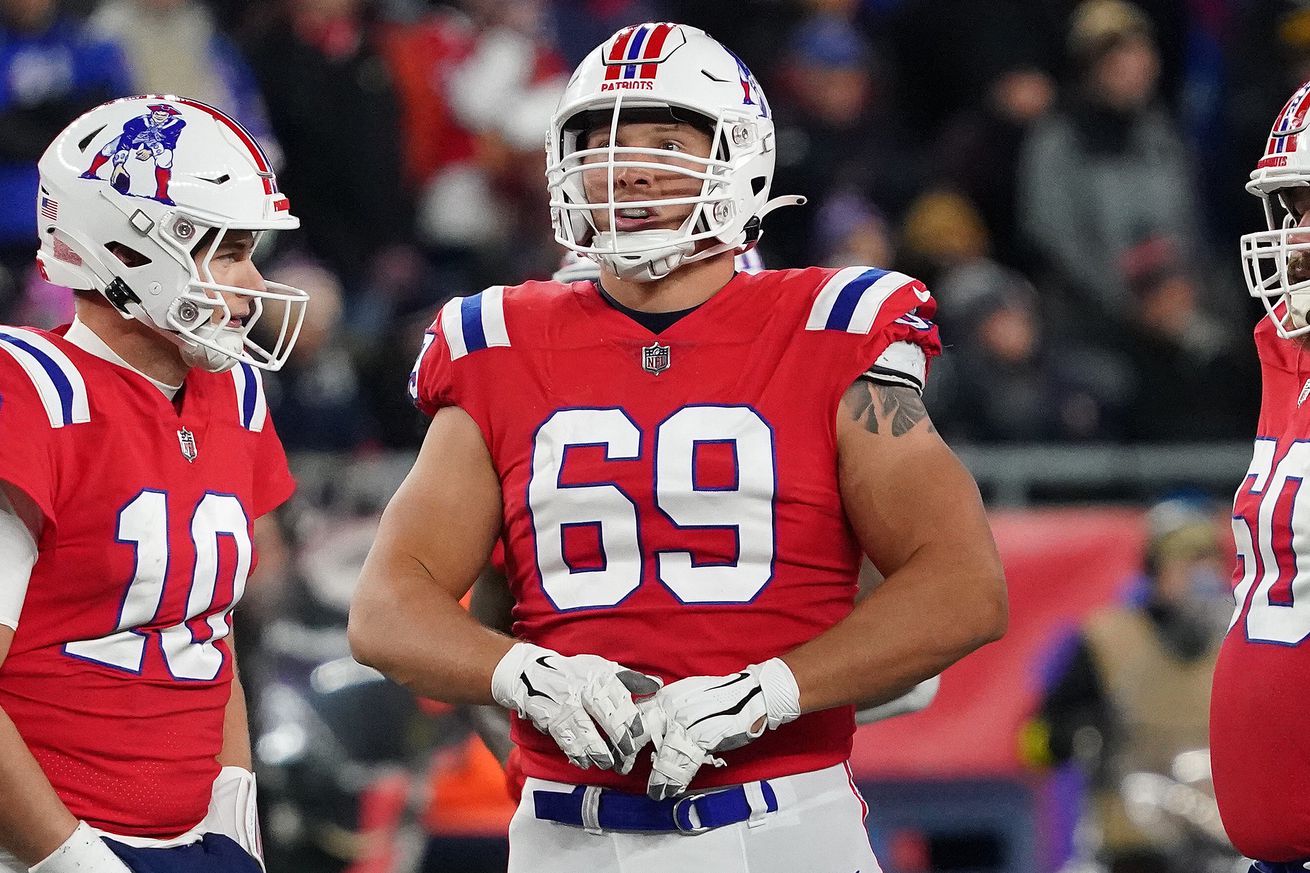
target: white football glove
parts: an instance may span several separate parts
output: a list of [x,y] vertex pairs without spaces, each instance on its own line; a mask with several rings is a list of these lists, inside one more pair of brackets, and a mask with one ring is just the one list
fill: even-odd
[[564,656],[552,650],[527,643],[517,643],[499,662],[493,674],[491,694],[498,703],[532,722],[537,729],[550,735],[573,764],[583,769],[593,766],[626,774],[632,769],[638,753],[652,738],[633,698],[652,695],[659,689],[659,681],[595,655]]
[[202,833],[217,833],[230,837],[263,867],[262,847],[258,821],[256,777],[254,773],[237,766],[223,766],[212,787],[211,798],[207,814],[198,827]]
[[80,822],[67,840],[45,858],[29,868],[30,873],[132,873],[131,869],[112,852],[96,831],[84,822]]
[[874,723],[890,718],[923,710],[933,702],[940,686],[940,676],[934,676],[916,685],[903,695],[879,705],[857,709],[855,715],[855,722],[857,726]]
[[652,772],[648,782],[648,794],[652,799],[661,800],[683,794],[702,765],[725,766],[725,762],[712,754],[739,748],[758,738],[763,732],[794,720],[800,715],[799,690],[790,668],[780,659],[774,658],[729,676],[695,676],[671,683],[656,694],[653,707],[644,708],[655,745]]

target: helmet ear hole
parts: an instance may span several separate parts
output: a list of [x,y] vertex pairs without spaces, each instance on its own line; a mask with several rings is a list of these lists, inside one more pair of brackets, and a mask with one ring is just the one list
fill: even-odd
[[120,242],[113,241],[105,243],[105,248],[128,268],[137,268],[151,264],[153,259],[140,252]]

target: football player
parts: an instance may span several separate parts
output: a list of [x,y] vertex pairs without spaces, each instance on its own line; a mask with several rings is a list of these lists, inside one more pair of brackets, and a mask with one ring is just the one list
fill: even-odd
[[[246,710],[230,641],[232,612],[255,562],[255,521],[285,501],[294,489],[284,453],[267,412],[260,372],[280,368],[294,343],[307,298],[301,290],[265,281],[250,259],[260,233],[298,226],[259,146],[237,122],[208,105],[171,96],[124,98],[93,109],[69,124],[39,159],[39,267],[51,282],[71,288],[77,312],[72,324],[52,331],[0,326],[0,792],[0,872],[103,873],[128,870],[259,871],[261,867]],[[186,124],[175,142],[169,198],[147,183],[137,189],[79,172],[134,120],[161,107]],[[281,303],[270,341],[261,346],[250,336],[267,300]]]
[[[908,276],[869,267],[736,273],[732,256],[755,245],[768,211],[799,198],[768,199],[776,145],[769,107],[754,77],[736,56],[699,30],[669,22],[626,27],[587,56],[570,81],[549,129],[547,177],[557,241],[601,265],[600,283],[530,282],[449,301],[428,333],[412,384],[417,403],[434,418],[415,467],[389,505],[352,606],[350,635],[357,656],[426,696],[512,708],[526,786],[510,830],[511,871],[706,869],[764,871],[877,869],[849,771],[854,702],[892,700],[1004,631],[1007,607],[1002,572],[975,484],[929,423],[919,395],[929,357],[940,350],[929,291]],[[499,537],[504,541],[517,640],[484,628],[459,605]],[[861,552],[870,556],[887,581],[854,607]]]
[[1238,558],[1234,574],[1235,609],[1216,662],[1210,712],[1210,731],[1213,784],[1223,824],[1236,849],[1258,862],[1251,869],[1264,873],[1310,869],[1310,762],[1303,745],[1310,722],[1310,703],[1302,695],[1310,685],[1310,540],[1310,507],[1302,507],[1310,495],[1300,484],[1310,475],[1310,377],[1306,354],[1310,303],[1310,81],[1297,90],[1278,115],[1246,189],[1263,201],[1268,229],[1241,237],[1242,262],[1249,293],[1261,301],[1267,313],[1253,331],[1262,371],[1262,401],[1252,462],[1235,496],[1232,522]]
[[[468,600],[469,611],[485,626],[512,634],[512,598],[509,593],[505,574],[503,549],[496,547],[490,564],[475,581]],[[513,746],[510,736],[510,712],[498,706],[470,706],[467,711],[472,726],[486,746],[507,770],[510,795],[516,799],[521,796],[521,775],[516,759],[511,761]],[[872,723],[899,715],[921,711],[934,701],[940,685],[940,677],[934,676],[920,683],[904,695],[888,702],[856,707],[855,718],[857,725]],[[564,256],[559,267],[551,277],[554,282],[568,285],[578,281],[599,282],[601,269],[598,264],[569,250]],[[758,251],[754,248],[735,256],[736,272],[757,273],[765,268]],[[859,580],[859,597],[864,595],[882,581],[875,569],[863,562]]]

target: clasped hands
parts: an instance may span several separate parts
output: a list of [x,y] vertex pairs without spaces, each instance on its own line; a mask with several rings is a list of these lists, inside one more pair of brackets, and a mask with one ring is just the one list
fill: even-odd
[[566,656],[528,643],[517,643],[501,661],[493,674],[492,695],[499,704],[515,711],[553,739],[573,764],[584,769],[593,766],[626,774],[632,770],[641,749],[649,742],[655,749],[647,794],[658,801],[683,794],[703,764],[725,765],[715,754],[738,748],[799,716],[799,691],[789,667],[777,658],[748,666],[738,673],[722,676],[693,676],[662,686],[659,680],[595,655]]

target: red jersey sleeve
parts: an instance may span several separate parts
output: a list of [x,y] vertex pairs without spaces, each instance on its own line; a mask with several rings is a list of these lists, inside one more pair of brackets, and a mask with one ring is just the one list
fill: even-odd
[[453,298],[444,305],[430,328],[425,332],[419,354],[409,381],[410,398],[422,412],[430,417],[443,407],[458,405],[471,415],[490,442],[488,405],[493,375],[484,353],[489,349],[510,347],[505,314],[505,286],[493,286],[471,296]]
[[450,358],[443,339],[439,340],[441,314],[424,333],[420,350],[409,378],[409,398],[424,415],[431,417],[441,408],[449,404],[449,372]]
[[295,483],[289,469],[285,452],[270,415],[261,371],[243,362],[230,371],[231,387],[235,394],[238,423],[248,433],[250,458],[256,473],[252,498],[254,504],[251,508],[256,518],[267,514],[288,500],[295,490]]
[[887,276],[901,283],[881,304],[869,333],[874,357],[869,360],[870,366],[894,343],[905,342],[918,346],[923,352],[929,367],[933,358],[941,355],[942,347],[937,326],[933,320],[937,306],[935,299],[920,280],[898,273],[888,273]]
[[941,345],[936,325],[932,321],[937,304],[921,281],[902,273],[863,266],[855,266],[825,273],[809,297],[804,332],[813,339],[815,359],[829,362],[838,397],[859,377],[873,368],[885,365],[880,359],[894,344],[907,343],[920,349],[926,362],[941,353]]
[[409,379],[409,391],[411,400],[424,415],[431,417],[441,408],[454,404],[451,353],[441,325],[444,309],[424,333],[420,350]]
[[258,441],[258,464],[256,468],[259,472],[255,480],[255,516],[260,517],[276,509],[290,499],[296,488],[295,480],[289,468],[286,453],[270,416],[265,422],[263,429],[254,436]]
[[37,385],[15,357],[5,354],[5,346],[0,342],[0,478],[24,492],[39,508],[48,524],[58,523],[54,508],[55,498],[54,428],[51,422],[46,401],[39,392]]

